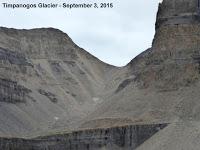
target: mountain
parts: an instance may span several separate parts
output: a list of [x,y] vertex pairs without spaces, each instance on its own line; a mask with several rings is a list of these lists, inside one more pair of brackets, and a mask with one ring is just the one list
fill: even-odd
[[73,42],[66,34],[58,30],[51,28],[44,29],[22,30],[10,29],[1,27],[0,30],[0,78],[1,94],[0,99],[1,103],[0,116],[1,120],[0,127],[0,133],[4,136],[22,136],[31,135],[36,132],[41,133],[56,129],[60,129],[64,128],[66,130],[75,128],[76,124],[89,113],[93,111],[98,103],[103,100],[97,98],[102,94],[108,79],[107,74],[114,72],[117,68],[104,63],[99,60],[75,44]]
[[[152,45],[152,47],[145,51],[135,58],[126,66],[119,71],[117,76],[112,79],[113,83],[116,79],[121,79],[117,86],[118,86],[110,97],[105,101],[87,118],[96,122],[99,118],[115,118],[121,119],[124,124],[124,118],[130,122],[146,123],[153,122],[159,123],[166,122],[175,122],[178,120],[191,120],[198,121],[200,116],[198,114],[200,105],[199,104],[199,77],[200,69],[199,65],[200,60],[199,43],[200,39],[199,34],[200,29],[198,19],[200,14],[193,12],[193,7],[197,8],[194,1],[170,1],[164,0],[162,4],[159,5],[159,10],[157,15],[156,28],[156,33]],[[191,3],[191,8],[184,9],[189,3]],[[90,120],[88,125],[92,127],[92,123]],[[169,11],[170,10],[167,8],[174,9]],[[99,125],[101,123],[94,123]],[[172,11],[175,14],[171,14]]]
[[0,84],[1,89],[0,98],[0,117],[1,121],[0,126],[0,148],[15,150],[20,149],[27,150],[31,149],[38,150],[44,150],[45,148],[49,150],[100,150],[104,149],[109,150],[131,150],[135,149],[140,150],[169,150],[173,149],[180,150],[197,149],[200,145],[198,139],[200,132],[199,124],[200,118],[199,112],[200,108],[199,92],[200,84],[200,0],[164,0],[159,5],[155,27],[156,31],[151,47],[136,57],[123,67],[117,67],[106,64],[79,47],[64,33],[58,30],[52,28],[48,28],[28,30],[20,30],[4,28],[0,28],[0,61],[1,59]]

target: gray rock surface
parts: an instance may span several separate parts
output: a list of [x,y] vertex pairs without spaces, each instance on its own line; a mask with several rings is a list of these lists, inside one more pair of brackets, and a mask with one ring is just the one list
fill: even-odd
[[159,5],[159,9],[157,15],[156,29],[157,28],[158,28],[162,25],[170,25],[189,24],[198,24],[200,20],[200,2],[197,0],[189,0],[191,1],[185,0],[162,0],[164,1],[160,4]]
[[108,79],[105,73],[108,72],[114,72],[117,68],[113,66],[105,64],[79,47],[64,33],[58,30],[52,28],[44,29],[22,30],[11,29],[0,27],[0,88],[1,86],[0,95],[0,117],[1,121],[0,126],[0,136],[31,136],[55,130],[71,130],[77,128],[80,121],[96,108],[98,103],[94,101],[95,97],[103,97],[103,91]]
[[66,134],[60,134],[43,137],[40,137],[32,139],[7,138],[0,138],[0,149],[7,150],[101,150],[99,149],[113,150],[114,147],[116,150],[125,149],[129,150],[129,149],[133,150],[140,145],[147,139],[151,137],[154,134],[161,130],[167,126],[167,124],[154,124],[149,125],[137,125],[118,127],[113,128],[101,129],[88,130],[78,131]]
[[[21,149],[22,144],[24,149],[69,149],[70,144],[72,149],[116,149],[124,149],[136,148],[140,150],[169,150],[174,149],[179,150],[198,149],[200,143],[198,140],[200,128],[199,126],[200,118],[200,95],[199,91],[200,85],[200,39],[199,0],[163,0],[162,4],[160,4],[157,16],[155,37],[152,43],[152,47],[140,54],[124,67],[116,67],[106,64],[79,47],[64,33],[56,29],[49,28],[26,30],[21,30],[4,28],[0,28],[0,97],[0,131],[1,141],[0,145],[5,149]],[[157,125],[165,124],[170,123],[167,127],[154,135]],[[130,135],[136,135],[133,147],[126,147],[127,143],[131,143]],[[105,134],[108,129],[109,134]],[[101,145],[106,142],[106,146]]]

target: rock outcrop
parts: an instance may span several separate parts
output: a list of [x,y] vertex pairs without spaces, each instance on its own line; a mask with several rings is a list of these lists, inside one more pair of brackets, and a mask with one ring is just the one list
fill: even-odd
[[197,0],[190,0],[192,1],[184,0],[164,0],[159,6],[159,11],[158,9],[157,17],[156,28],[158,28],[161,26],[166,25],[164,26],[170,25],[189,24],[198,24],[200,20],[200,2]]
[[[185,1],[173,0],[164,0],[159,6],[156,23],[156,33],[151,48],[134,59],[130,63],[130,70],[132,67],[132,72],[136,77],[136,81],[140,82],[140,86],[145,88],[152,85],[161,90],[174,89],[184,86],[188,86],[196,82],[199,78],[199,63],[198,63],[200,43],[199,42],[200,38],[199,33],[200,15],[199,11],[198,0]],[[167,73],[171,71],[171,74]]]
[[105,149],[110,150],[114,149],[117,150],[122,148],[127,150],[129,149],[134,150],[146,140],[157,132],[161,130],[167,126],[167,124],[150,124],[148,125],[135,125],[119,127],[103,129],[98,129],[78,131],[66,134],[61,134],[53,135],[45,137],[40,137],[32,139],[9,138],[0,138],[0,149],[7,150],[63,150],[96,150]]
[[31,91],[31,90],[28,89],[20,85],[19,86],[17,82],[6,79],[0,79],[0,101],[2,102],[11,103],[26,102],[26,98]]

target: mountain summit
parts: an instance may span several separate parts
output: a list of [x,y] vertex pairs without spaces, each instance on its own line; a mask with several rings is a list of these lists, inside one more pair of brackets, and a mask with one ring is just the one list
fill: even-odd
[[9,136],[32,135],[32,133],[49,131],[55,129],[63,128],[66,130],[74,128],[78,121],[83,118],[94,109],[98,102],[96,100],[104,89],[108,79],[107,78],[106,74],[113,71],[117,68],[106,64],[105,64],[75,44],[73,42],[66,34],[56,29],[50,28],[27,30],[20,30],[4,28],[0,28],[0,84],[2,91],[0,96],[1,106],[1,112],[0,117],[2,120],[0,132],[4,135]]

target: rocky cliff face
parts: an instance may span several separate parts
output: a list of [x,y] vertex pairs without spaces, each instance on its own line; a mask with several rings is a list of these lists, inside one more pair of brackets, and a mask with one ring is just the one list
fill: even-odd
[[[137,68],[137,70],[132,69],[137,81],[142,81],[142,87],[146,87],[150,85],[154,85],[160,89],[170,87],[168,88],[176,89],[182,86],[188,86],[195,82],[199,79],[199,49],[200,45],[199,40],[200,40],[199,33],[199,9],[197,0],[187,1],[188,0],[182,1],[177,0],[173,1],[164,0],[159,6],[159,10],[157,15],[156,28],[156,33],[152,45],[151,49],[142,54],[132,61],[130,65],[132,64],[131,68]],[[170,70],[171,74],[168,73]]]
[[71,133],[54,135],[46,137],[30,139],[8,138],[0,138],[0,148],[4,150],[19,150],[17,149],[24,150],[98,150],[102,149],[113,150],[113,149],[117,150],[122,148],[125,149],[131,149],[133,150],[140,145],[147,139],[151,137],[154,134],[162,129],[168,125],[166,124],[154,124],[150,125],[136,125],[120,127],[103,129],[86,130],[82,131],[78,131]]
[[199,23],[200,7],[200,2],[197,0],[190,0],[192,1],[184,0],[164,0],[159,6],[159,11],[158,9],[157,17],[156,28],[158,28],[162,25],[168,25],[189,24],[193,23],[197,24]]
[[[78,150],[123,149],[167,149],[175,149],[180,150],[197,149],[200,143],[196,140],[199,136],[200,106],[199,92],[200,84],[199,80],[200,76],[200,55],[199,0],[164,0],[159,6],[156,24],[156,33],[151,47],[132,60],[127,66],[120,68],[109,65],[102,62],[79,47],[64,33],[58,30],[50,28],[46,29],[21,30],[0,28],[0,137],[0,148],[5,150],[9,149],[14,150],[22,149],[27,150],[32,149],[39,150],[47,149],[51,150],[74,149]],[[159,130],[167,126],[166,121],[169,125],[165,130]],[[174,141],[178,141],[177,145]]]

